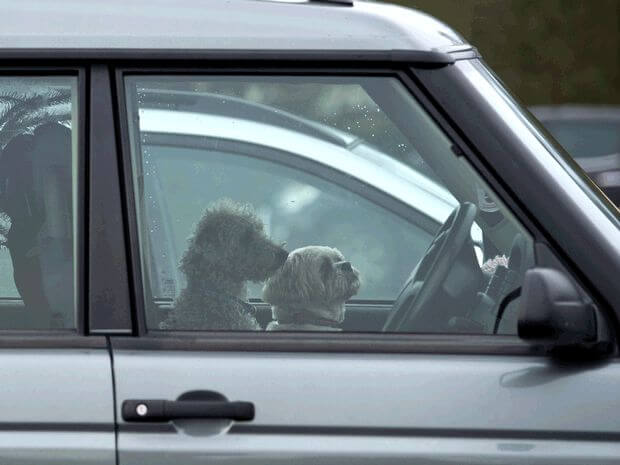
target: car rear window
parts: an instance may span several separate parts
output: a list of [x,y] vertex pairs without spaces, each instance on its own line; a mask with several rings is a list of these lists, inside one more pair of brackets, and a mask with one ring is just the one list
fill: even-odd
[[72,329],[76,327],[75,284],[76,204],[77,128],[77,77],[1,76],[0,82],[0,329]]

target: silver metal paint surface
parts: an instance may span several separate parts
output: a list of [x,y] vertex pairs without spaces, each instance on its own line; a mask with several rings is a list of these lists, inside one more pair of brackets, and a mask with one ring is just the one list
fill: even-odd
[[31,0],[27,2],[2,2],[3,25],[0,31],[0,43],[3,48],[39,48],[48,49],[69,48],[224,49],[251,49],[378,50],[426,50],[464,44],[463,39],[446,25],[418,11],[384,4],[356,1],[353,7],[329,5],[322,3],[300,3],[247,0],[56,0]]
[[[174,400],[186,391],[204,389],[217,391],[230,399],[254,402],[256,407],[255,430],[243,434],[225,430],[200,432],[200,422],[169,432],[130,431],[122,423],[119,439],[120,464],[127,465],[142,463],[165,464],[162,452],[175,453],[175,461],[181,460],[183,464],[352,463],[446,463],[608,464],[620,457],[620,442],[536,438],[537,432],[550,431],[561,433],[620,433],[620,411],[615,411],[620,363],[614,362],[588,367],[562,367],[540,357],[378,354],[242,353],[153,352],[117,351],[115,358],[118,399],[161,398]],[[504,430],[504,438],[472,438],[467,433],[453,434],[450,430]],[[528,431],[531,439],[511,438],[509,431]],[[282,426],[277,432],[260,432],[260,426]],[[352,427],[353,431],[333,433],[329,427]],[[359,434],[364,428],[379,428],[378,432]],[[309,433],[287,428],[314,427]],[[390,429],[401,433],[381,433],[381,428]]]
[[[112,430],[108,432],[94,432],[36,431],[0,432],[0,464],[5,465],[114,465],[115,461],[114,448],[114,434]],[[62,409],[54,410],[58,415],[62,415]]]
[[163,435],[143,433],[135,440],[122,440],[123,447],[132,447],[132,452],[121,452],[120,465],[170,465],[178,462],[184,465],[227,464],[244,465],[444,465],[613,465],[617,465],[620,448],[617,442],[510,440],[427,437],[422,438],[366,437],[321,435],[303,436],[271,435],[245,435],[241,437],[217,436],[201,440],[187,435],[177,435],[173,439]]
[[112,379],[109,355],[106,350],[74,349],[1,349],[0,354],[0,384],[1,388],[0,407],[0,465],[46,464],[65,465],[69,464],[110,465],[115,464],[115,453]]

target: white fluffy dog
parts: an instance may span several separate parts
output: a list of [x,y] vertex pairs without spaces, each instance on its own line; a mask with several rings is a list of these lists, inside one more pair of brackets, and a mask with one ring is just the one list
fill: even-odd
[[338,249],[322,246],[309,246],[297,249],[290,253],[283,266],[267,280],[263,290],[263,299],[272,305],[273,322],[268,325],[267,330],[272,331],[337,331],[344,318],[346,301],[358,292],[360,285],[359,273],[344,257]]

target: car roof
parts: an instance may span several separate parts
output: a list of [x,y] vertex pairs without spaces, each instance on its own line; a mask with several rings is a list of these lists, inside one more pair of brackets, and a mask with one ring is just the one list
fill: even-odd
[[466,44],[461,36],[444,24],[422,12],[393,5],[361,1],[259,0],[77,0],[31,0],[23,2],[3,2],[3,23],[0,33],[0,49],[89,49],[252,50],[394,50],[439,51]]

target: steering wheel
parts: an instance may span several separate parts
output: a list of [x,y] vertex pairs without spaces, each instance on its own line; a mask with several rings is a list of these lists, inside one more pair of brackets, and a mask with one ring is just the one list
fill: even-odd
[[422,258],[412,272],[398,296],[393,306],[392,311],[383,328],[383,332],[403,332],[413,330],[424,332],[438,332],[435,312],[432,303],[441,291],[445,281],[455,267],[455,263],[466,245],[470,243],[470,232],[477,213],[477,208],[473,203],[465,202],[455,208],[439,230]]

